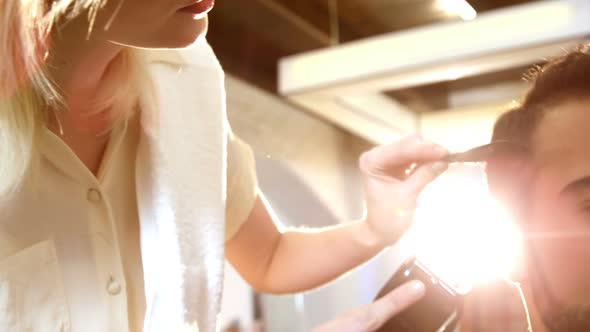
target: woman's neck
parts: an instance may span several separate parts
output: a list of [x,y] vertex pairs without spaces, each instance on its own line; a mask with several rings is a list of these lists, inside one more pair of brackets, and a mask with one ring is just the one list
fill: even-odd
[[76,154],[81,161],[94,173],[98,172],[104,151],[108,142],[108,130],[113,126],[113,118],[108,110],[97,111],[93,104],[102,89],[108,84],[114,84],[105,80],[110,67],[121,53],[123,47],[110,42],[101,37],[101,31],[93,32],[88,39],[86,35],[88,25],[85,17],[80,17],[69,22],[61,28],[57,27],[52,36],[51,44],[54,51],[50,54],[49,63],[49,75],[62,95],[65,109],[50,112],[47,117],[49,129],[58,135]]
[[[89,113],[93,111],[91,103],[95,100],[97,96],[106,83],[113,84],[105,81],[106,74],[110,66],[121,52],[123,47],[110,42],[105,38],[103,32],[95,28],[91,35],[87,37],[88,25],[87,18],[83,15],[70,21],[55,29],[51,35],[51,51],[49,61],[50,77],[57,86],[63,97],[67,111],[63,112],[75,119],[83,117],[87,120],[92,121]],[[90,128],[78,128],[82,130]],[[88,121],[81,121],[83,123]]]

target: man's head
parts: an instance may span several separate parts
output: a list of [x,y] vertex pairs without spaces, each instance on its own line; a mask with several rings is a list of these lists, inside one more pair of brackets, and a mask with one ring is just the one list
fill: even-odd
[[537,68],[528,75],[532,82],[531,89],[519,107],[506,113],[497,120],[492,140],[506,139],[528,147],[530,153],[511,160],[499,160],[490,162],[487,166],[489,187],[495,195],[509,206],[523,230],[526,243],[526,270],[525,287],[531,290],[529,300],[535,307],[546,327],[552,331],[590,331],[590,52],[586,46]]

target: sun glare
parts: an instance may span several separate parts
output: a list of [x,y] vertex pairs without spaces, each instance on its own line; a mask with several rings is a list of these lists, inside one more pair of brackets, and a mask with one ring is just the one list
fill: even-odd
[[479,165],[456,165],[425,189],[421,196],[413,225],[408,235],[409,244],[418,259],[430,268],[432,272],[461,293],[465,293],[475,286],[492,281],[509,277],[519,260],[521,252],[521,236],[519,230],[502,208],[488,193],[483,167]]

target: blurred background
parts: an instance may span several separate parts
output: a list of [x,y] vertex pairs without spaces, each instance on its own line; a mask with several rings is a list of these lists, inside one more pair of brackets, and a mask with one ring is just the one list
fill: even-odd
[[[362,192],[357,160],[361,153],[376,144],[386,143],[412,133],[419,133],[455,151],[463,150],[489,141],[494,120],[526,91],[527,85],[522,77],[528,67],[587,39],[590,34],[590,2],[586,0],[296,0],[218,0],[210,18],[208,37],[227,74],[226,80],[229,118],[235,133],[252,146],[256,154],[259,184],[281,222],[288,227],[321,227],[361,218],[363,211]],[[320,289],[292,296],[275,296],[255,294],[228,264],[224,303],[221,319],[224,331],[270,331],[293,332],[306,331],[348,310],[370,302],[405,257],[404,249],[397,245],[357,270]],[[483,196],[482,171],[463,172],[475,184],[451,195],[463,201],[477,189]],[[435,191],[444,196],[449,186],[442,180]],[[430,218],[445,219],[444,212]]]

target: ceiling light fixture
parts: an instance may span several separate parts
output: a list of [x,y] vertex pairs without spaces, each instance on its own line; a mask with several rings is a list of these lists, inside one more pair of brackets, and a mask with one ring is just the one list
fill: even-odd
[[451,13],[460,17],[464,20],[467,21],[475,19],[477,17],[477,13],[473,7],[465,0],[439,0],[439,4],[442,9],[447,12]]
[[[544,58],[559,55],[579,43],[590,41],[590,0],[545,0],[481,13],[475,20],[468,21],[446,22],[402,31],[394,32],[294,55],[281,59],[279,66],[279,92],[295,104],[353,133],[373,142],[382,144],[417,131],[428,121],[425,114],[419,114],[407,106],[396,102],[387,102],[388,97],[383,92],[402,90],[453,80],[528,66]],[[482,104],[462,105],[488,110],[501,108],[513,98],[511,93],[506,100],[493,100],[493,105]],[[451,116],[460,109],[442,113]]]

